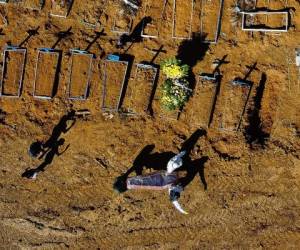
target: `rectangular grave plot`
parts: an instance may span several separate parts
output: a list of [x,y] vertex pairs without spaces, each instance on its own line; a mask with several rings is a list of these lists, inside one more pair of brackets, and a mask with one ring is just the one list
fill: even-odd
[[213,110],[213,104],[215,100],[216,95],[217,87],[219,83],[210,81],[204,81],[200,79],[199,80],[193,95],[189,101],[186,108],[187,112],[187,120],[192,124],[200,127],[207,128],[209,125]]
[[251,31],[272,32],[288,32],[288,28],[289,16],[287,11],[280,12],[282,11],[277,12],[273,11],[273,12],[260,11],[258,12],[243,12],[242,17],[242,30],[247,31]]
[[201,33],[206,36],[205,38],[205,42],[210,43],[215,43],[217,42],[221,27],[221,23],[223,8],[224,0],[211,0],[213,1],[202,0],[201,3],[201,16],[200,21]]
[[235,86],[231,84],[233,83],[228,83],[226,86],[226,94],[221,123],[220,129],[222,129],[226,131],[237,131],[240,124],[241,124],[243,117],[242,117],[244,109],[247,104],[247,100],[249,95],[249,91],[251,90],[250,86],[241,86],[237,85]]
[[62,17],[66,18],[71,10],[73,4],[73,0],[51,0],[51,6],[50,15],[53,16]]
[[57,78],[58,70],[58,65],[60,57],[60,53],[57,51],[50,49],[40,49],[39,48],[37,61],[35,74],[34,91],[33,96],[39,98],[46,99],[50,99],[54,96],[55,86]]
[[70,79],[68,89],[68,97],[69,99],[80,100],[86,100],[88,96],[88,93],[90,85],[91,73],[92,69],[93,55],[84,51],[72,50],[71,53]]
[[159,35],[159,25],[162,21],[162,17],[165,3],[166,0],[162,1],[155,1],[147,0],[146,4],[145,5],[145,9],[144,16],[147,17],[151,17],[151,21],[146,23],[144,20],[143,25],[143,27],[141,35],[142,37],[151,38],[157,38]]
[[41,10],[43,7],[45,3],[45,0],[23,0],[23,6],[26,8],[36,10]]
[[130,113],[138,114],[142,114],[147,112],[151,101],[152,93],[157,77],[158,69],[150,65],[141,64],[137,64],[134,70],[135,74],[133,78],[130,82],[127,89],[127,94],[125,98],[124,105]]
[[23,77],[25,64],[26,54],[26,49],[16,48],[6,48],[4,51],[3,55],[3,59],[4,63],[3,67],[1,83],[1,96],[12,97],[20,97],[22,88]]
[[194,1],[195,0],[173,0],[173,17],[172,34],[172,38],[177,39],[190,39],[191,37],[193,19]]
[[128,62],[126,61],[112,61],[107,59],[104,63],[104,73],[103,90],[102,109],[105,111],[118,111],[120,107],[120,103],[127,72],[128,66]]

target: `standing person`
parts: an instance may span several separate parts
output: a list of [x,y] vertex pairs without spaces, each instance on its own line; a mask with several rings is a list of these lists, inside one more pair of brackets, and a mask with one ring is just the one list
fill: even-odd
[[167,165],[167,170],[158,171],[145,175],[139,175],[134,177],[130,177],[125,179],[119,176],[114,183],[113,187],[118,193],[122,193],[128,190],[133,189],[161,190],[168,189],[170,199],[173,204],[178,211],[184,214],[188,214],[181,207],[178,201],[180,194],[183,190],[183,188],[179,181],[179,177],[177,173],[173,172],[184,164],[182,158],[186,153],[186,151],[182,151],[170,159]]

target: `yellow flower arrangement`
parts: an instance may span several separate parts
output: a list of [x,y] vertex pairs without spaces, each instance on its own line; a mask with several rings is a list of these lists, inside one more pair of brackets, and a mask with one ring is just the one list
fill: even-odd
[[164,74],[170,79],[178,79],[186,77],[188,75],[189,69],[188,65],[181,65],[181,61],[175,58],[171,58],[164,61],[161,65],[161,69]]

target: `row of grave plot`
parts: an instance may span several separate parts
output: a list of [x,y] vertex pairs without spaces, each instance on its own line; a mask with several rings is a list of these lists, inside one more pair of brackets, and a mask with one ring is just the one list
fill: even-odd
[[[141,27],[141,36],[145,38],[157,38],[166,28],[172,31],[167,31],[173,39],[191,39],[193,33],[206,34],[206,42],[211,43],[216,43],[220,33],[222,15],[224,7],[224,0],[211,1],[201,0],[174,0],[169,3],[166,0],[162,1],[154,1],[146,0],[140,9],[144,17],[136,27]],[[88,28],[96,29],[110,26],[110,32],[117,34],[129,34],[133,29],[134,20],[136,16],[126,12],[116,0],[115,3],[102,1],[91,1],[92,3],[87,3],[89,10],[84,9],[76,11],[76,20],[78,20]],[[53,17],[61,17],[66,18],[69,14],[73,5],[74,0],[52,0],[49,15]],[[22,6],[31,9],[41,11],[45,4],[45,0],[24,0],[17,2]],[[106,20],[104,10],[110,11],[111,24]],[[0,0],[0,4],[10,2],[7,0]]]
[[[145,115],[153,113],[167,119],[178,119],[181,110],[169,111],[165,111],[160,105],[159,99],[160,89],[156,87],[162,83],[159,79],[159,68],[153,65],[144,63],[134,64],[115,55],[110,55],[103,61],[102,90],[102,107],[103,111],[114,112],[120,112],[130,115]],[[190,124],[203,127],[209,127],[214,120],[215,125],[221,129],[225,129],[233,131],[239,129],[243,121],[242,119],[246,109],[251,90],[251,84],[239,84],[230,82],[226,84],[224,90],[227,94],[222,93],[222,98],[218,98],[220,91],[220,82],[216,80],[211,80],[199,77],[193,95],[190,99],[185,108],[183,114]],[[43,48],[38,50],[37,61],[35,71],[33,97],[47,100],[53,98],[58,87],[59,73],[58,66],[61,59],[61,55],[59,51]],[[89,94],[93,61],[93,55],[85,51],[77,50],[71,50],[71,60],[69,78],[67,90],[67,98],[75,100],[86,100]],[[13,47],[7,47],[4,51],[4,59],[1,83],[1,97],[12,97],[17,98],[21,96],[26,54],[26,49]],[[217,108],[217,101],[223,104]]]
[[[130,60],[121,60],[121,57],[116,55],[110,55],[103,61],[103,109],[112,110],[119,110],[122,96],[122,91],[128,87],[128,93],[131,93],[131,99],[138,99],[141,94],[146,94],[143,90],[139,95],[134,96],[134,91],[127,86],[131,71],[132,66]],[[43,99],[52,99],[55,95],[57,91],[62,58],[62,52],[58,50],[47,48],[38,48],[33,85],[33,97]],[[25,71],[26,56],[27,52],[26,48],[8,46],[4,48],[3,57],[3,65],[0,86],[0,97],[17,98],[21,96],[23,87],[23,79]],[[74,49],[70,50],[70,62],[68,83],[67,90],[67,98],[75,100],[84,100],[88,99],[91,82],[93,63],[94,65],[94,55],[86,51]],[[136,83],[135,90],[141,81],[150,88],[146,92],[151,92],[158,78],[158,67],[148,64],[141,64],[134,64],[134,75],[131,79]]]
[[[62,58],[62,53],[58,50],[46,48],[39,48],[37,58],[35,69],[34,84],[33,96],[37,98],[48,99],[52,99],[56,92],[59,80],[59,71]],[[7,46],[4,50],[3,55],[3,64],[0,88],[1,92],[0,97],[20,97],[22,93],[24,75],[27,50],[23,48],[11,46]],[[94,55],[85,51],[77,50],[71,50],[71,58],[70,77],[68,91],[68,95],[70,99],[86,99],[88,95],[88,91],[90,84],[91,73],[93,60]]]
[[[226,18],[230,15],[230,22],[225,24],[225,33],[230,32],[233,28],[235,36],[237,33],[237,26],[240,26],[242,32],[246,31],[251,32],[255,31],[260,32],[287,32],[291,23],[291,15],[286,1],[256,1],[252,0],[247,3],[239,3],[234,9],[225,7],[224,0],[209,1],[205,0],[174,0],[169,4],[167,0],[161,1],[154,1],[146,0],[141,9],[144,17],[134,29],[133,26],[135,15],[132,16],[121,8],[117,0],[116,3],[99,1],[87,5],[90,11],[82,10],[78,10],[76,18],[88,28],[99,29],[110,27],[111,32],[117,34],[129,34],[133,30],[135,35],[138,28],[141,37],[148,38],[156,38],[160,37],[162,33],[166,34],[171,33],[172,39],[192,39],[194,35],[202,35],[203,42],[215,44],[218,40],[221,30],[223,13],[225,9],[233,11],[224,13]],[[49,16],[60,17],[67,17],[73,5],[74,0],[52,0]],[[30,9],[41,10],[46,1],[34,0],[24,0],[19,3]],[[104,9],[108,11],[108,4],[111,15],[108,19],[112,18],[110,25],[105,17]],[[6,0],[0,0],[0,3],[5,3],[9,1]],[[3,24],[7,25],[7,20],[3,20]],[[244,36],[239,33],[239,38]],[[4,18],[0,13],[0,18]]]

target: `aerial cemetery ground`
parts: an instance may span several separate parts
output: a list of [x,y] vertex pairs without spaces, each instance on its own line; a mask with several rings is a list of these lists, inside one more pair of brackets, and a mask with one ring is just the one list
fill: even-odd
[[[296,49],[300,47],[300,2],[295,0],[226,1],[178,0],[144,0],[135,15],[124,9],[118,1],[108,0],[90,1],[66,1],[65,5],[54,5],[50,2],[27,0],[0,4],[1,87],[0,106],[0,249],[270,249],[300,249],[300,66],[296,65]],[[185,216],[174,209],[167,193],[135,190],[119,195],[112,188],[115,178],[126,172],[146,145],[154,149],[146,156],[158,164],[144,167],[143,173],[149,173],[163,167],[166,153],[177,154],[186,141],[198,131],[200,135],[193,144],[189,161],[185,168],[191,168],[189,180],[180,198],[180,203],[189,214]],[[65,152],[57,158],[34,180],[22,178],[24,171],[39,166],[42,161],[28,155],[29,144],[37,140],[46,141],[62,117],[71,110],[85,111],[74,120],[65,122],[72,128],[61,135],[65,141],[59,150]],[[189,66],[188,87],[192,94],[183,107],[170,111],[161,106],[162,86],[167,77],[160,71],[160,64],[173,56]],[[116,46],[120,37],[124,33],[133,39],[123,46]],[[181,169],[180,174],[185,176],[186,170]]]

